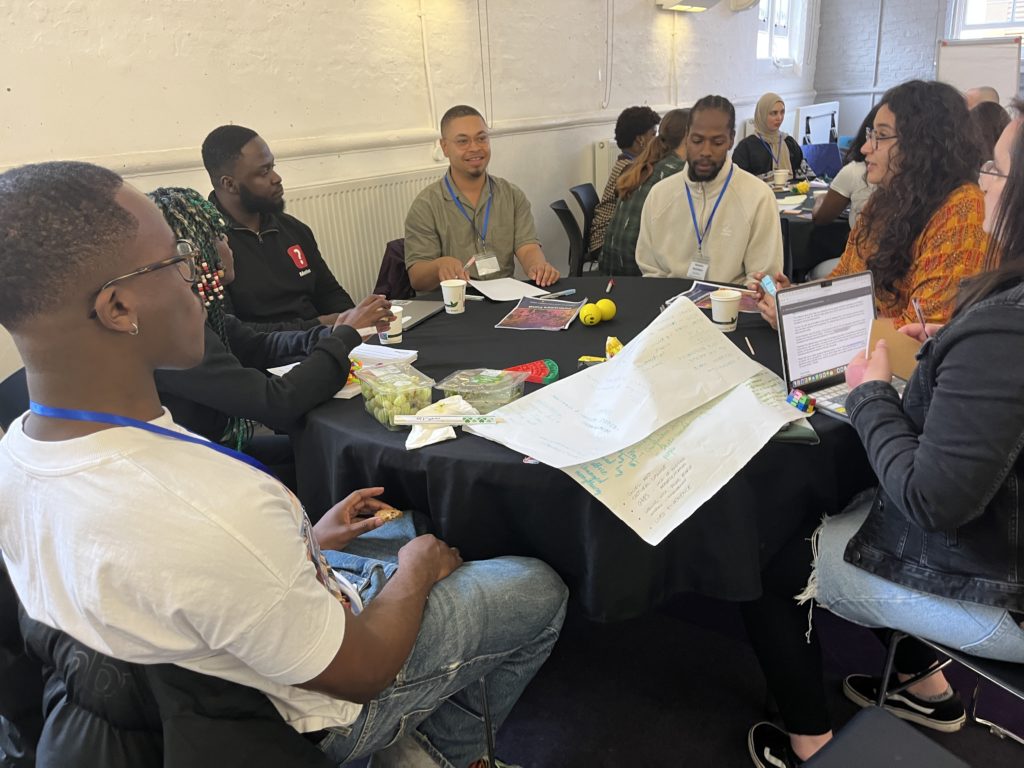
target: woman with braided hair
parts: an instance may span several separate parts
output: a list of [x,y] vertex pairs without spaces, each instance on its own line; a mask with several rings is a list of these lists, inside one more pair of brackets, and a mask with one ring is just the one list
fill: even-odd
[[[362,342],[356,327],[385,326],[391,320],[390,304],[384,297],[371,295],[352,311],[343,314],[333,327],[319,326],[305,331],[257,331],[224,310],[224,288],[234,278],[232,254],[225,235],[225,223],[219,211],[194,189],[160,188],[149,194],[178,238],[194,245],[200,276],[195,287],[207,310],[204,359],[193,369],[157,371],[156,379],[162,402],[170,409],[177,423],[213,441],[227,444],[258,458],[294,488],[294,465],[288,432],[295,428],[309,410],[332,397],[344,385],[350,369],[349,352]],[[282,377],[268,376],[265,369],[297,360],[304,361]],[[254,435],[255,424],[263,424],[282,435]]]

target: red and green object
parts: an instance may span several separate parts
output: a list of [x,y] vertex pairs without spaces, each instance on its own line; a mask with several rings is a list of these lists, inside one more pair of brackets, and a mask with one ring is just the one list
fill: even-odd
[[526,380],[530,382],[546,384],[556,380],[559,375],[559,369],[557,363],[550,359],[543,359],[520,365],[509,367],[503,370],[510,371],[520,371],[527,372],[529,375]]

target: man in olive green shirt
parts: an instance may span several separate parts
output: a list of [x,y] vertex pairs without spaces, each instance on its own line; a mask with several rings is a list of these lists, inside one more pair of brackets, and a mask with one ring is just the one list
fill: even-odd
[[405,260],[411,285],[416,291],[432,291],[445,279],[487,279],[512,276],[515,268],[513,256],[518,259],[528,278],[544,288],[558,280],[560,274],[546,259],[538,241],[530,204],[519,187],[486,173],[490,155],[488,128],[481,115],[472,107],[459,105],[447,111],[441,121],[441,147],[450,162],[450,168],[443,178],[423,190],[412,204],[405,223]]

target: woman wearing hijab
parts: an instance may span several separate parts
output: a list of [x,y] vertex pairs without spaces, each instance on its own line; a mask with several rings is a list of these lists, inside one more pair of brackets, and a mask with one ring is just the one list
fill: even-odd
[[732,159],[735,165],[756,176],[769,176],[776,170],[788,170],[791,179],[800,180],[814,177],[813,173],[804,161],[803,154],[797,142],[790,136],[780,130],[786,111],[785,104],[779,95],[767,92],[758,101],[754,115],[755,132],[738,143],[734,150]]

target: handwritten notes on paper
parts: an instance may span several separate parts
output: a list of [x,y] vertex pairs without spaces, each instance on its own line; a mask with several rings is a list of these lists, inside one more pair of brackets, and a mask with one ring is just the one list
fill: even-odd
[[785,402],[786,393],[782,380],[765,368],[755,376],[712,401],[666,425],[638,443],[599,459],[562,468],[565,472],[627,524],[648,543],[656,545],[691,515],[749,461],[784,424],[801,419],[803,414]]
[[688,299],[676,301],[611,360],[549,385],[494,412],[506,420],[504,424],[474,426],[469,430],[558,468],[589,462],[632,446],[676,419],[711,401],[755,375],[762,368],[737,349]]

